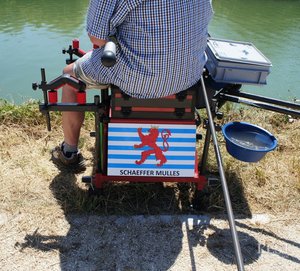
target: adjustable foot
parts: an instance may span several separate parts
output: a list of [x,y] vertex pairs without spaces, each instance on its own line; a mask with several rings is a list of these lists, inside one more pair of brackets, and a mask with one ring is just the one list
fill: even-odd
[[210,194],[208,191],[202,190],[196,190],[194,194],[191,207],[195,210],[199,211],[203,211],[207,210],[207,209],[209,205],[209,198]]
[[95,197],[101,196],[105,193],[104,192],[103,188],[100,189],[92,187],[91,185],[88,190],[88,196],[93,197],[97,196]]

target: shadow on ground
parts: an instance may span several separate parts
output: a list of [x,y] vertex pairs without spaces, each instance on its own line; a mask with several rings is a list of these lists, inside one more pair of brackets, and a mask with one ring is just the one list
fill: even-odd
[[[179,188],[173,185],[164,187],[160,184],[125,184],[107,185],[102,196],[94,198],[87,197],[86,191],[78,186],[76,175],[70,173],[62,172],[53,179],[50,185],[51,191],[63,210],[67,221],[70,225],[70,230],[66,236],[44,236],[39,234],[37,229],[33,234],[25,236],[25,241],[21,246],[21,251],[29,247],[44,251],[58,250],[60,257],[60,267],[62,271],[73,270],[128,270],[151,270],[160,271],[169,270],[178,260],[178,256],[184,249],[183,239],[185,234],[188,248],[185,257],[190,267],[188,270],[200,270],[197,266],[197,256],[194,249],[200,246],[208,249],[209,253],[221,262],[227,265],[235,264],[234,254],[230,231],[226,229],[220,229],[210,223],[211,218],[201,215],[190,208],[189,186],[184,185]],[[239,232],[240,239],[245,265],[250,264],[256,261],[260,256],[260,250],[265,248],[260,246],[257,240],[246,232]],[[232,202],[234,207],[241,206],[250,213],[247,203],[243,195],[242,187],[233,182],[240,183],[237,177],[232,172],[229,184],[233,197],[240,196]],[[222,201],[221,188],[216,186],[206,197],[208,205],[215,197],[214,202]],[[299,259],[292,257],[279,250],[277,254],[292,261],[300,263]],[[250,228],[242,223],[237,223],[240,228],[248,227],[248,230],[255,231],[260,229]],[[213,233],[209,235],[205,234],[206,229],[211,229]],[[216,210],[216,204],[209,207]],[[280,238],[285,243],[291,241]],[[147,215],[159,215],[159,218]],[[178,214],[185,216],[171,216]],[[266,235],[271,234],[265,230]]]

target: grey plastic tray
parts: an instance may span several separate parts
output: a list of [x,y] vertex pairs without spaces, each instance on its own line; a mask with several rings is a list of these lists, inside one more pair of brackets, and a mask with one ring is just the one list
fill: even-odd
[[244,84],[266,84],[266,79],[270,71],[272,65],[269,59],[266,58],[252,43],[246,42],[234,41],[221,39],[209,38],[206,53],[208,58],[206,66],[212,77],[216,82]]

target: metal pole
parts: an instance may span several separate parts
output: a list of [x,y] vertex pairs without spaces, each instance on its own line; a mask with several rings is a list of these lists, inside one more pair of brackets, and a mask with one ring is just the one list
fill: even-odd
[[242,92],[232,93],[228,92],[230,93],[227,94],[235,96],[249,99],[259,101],[266,103],[277,105],[285,107],[289,107],[298,110],[300,110],[300,104],[294,103],[296,102],[292,102],[276,99],[254,94]]
[[220,96],[222,100],[231,101],[231,102],[242,103],[251,106],[280,113],[290,115],[295,117],[299,117],[300,115],[300,110],[290,109],[285,107],[267,104],[268,103],[258,102],[253,102],[253,101],[240,98],[233,95],[223,94],[220,95]]
[[[100,132],[100,114],[102,114],[98,111],[96,111],[95,114],[95,150],[96,168],[96,173],[102,173],[102,158],[100,154],[101,142],[102,140]],[[95,95],[94,97],[94,101],[95,105],[99,106],[100,102],[100,98],[99,95]]]
[[207,162],[209,148],[211,137],[211,132],[209,127],[207,127],[206,133],[204,146],[203,151],[201,163],[200,168],[199,170],[201,175],[204,175],[205,173],[206,166]]
[[[47,126],[47,129],[50,133],[51,129],[51,123],[49,110],[46,110],[44,114],[45,114]],[[41,68],[41,78],[42,78],[41,82],[41,86],[43,86],[47,83],[46,80],[45,69],[43,68]],[[43,89],[44,103],[46,106],[47,108],[48,104],[48,100],[47,91],[46,89]]]
[[236,228],[233,212],[229,193],[225,176],[221,155],[218,144],[215,128],[211,111],[206,91],[205,82],[204,84],[203,76],[201,76],[201,83],[203,94],[204,99],[206,107],[206,111],[208,116],[208,120],[212,138],[213,140],[216,157],[223,191],[225,202],[231,232],[237,264],[237,266],[239,271],[244,271],[244,267],[243,258],[241,251],[240,245]]

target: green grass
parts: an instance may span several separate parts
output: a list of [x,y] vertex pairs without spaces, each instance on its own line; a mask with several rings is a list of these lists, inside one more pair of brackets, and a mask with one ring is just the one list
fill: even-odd
[[[37,125],[46,124],[45,116],[39,111],[39,101],[35,100],[30,100],[22,104],[18,105],[7,102],[6,100],[0,99],[0,122],[3,124],[10,124]],[[54,124],[60,125],[61,121],[61,112],[50,112],[51,120]],[[94,125],[94,118],[92,112],[85,112],[85,119],[86,125]]]
[[1,123],[6,124],[8,123],[21,124],[23,123],[36,125],[37,124],[41,124],[44,120],[43,116],[39,113],[38,106],[38,102],[36,101],[29,101],[23,104],[19,105],[12,104],[2,99],[0,101],[0,119]]

